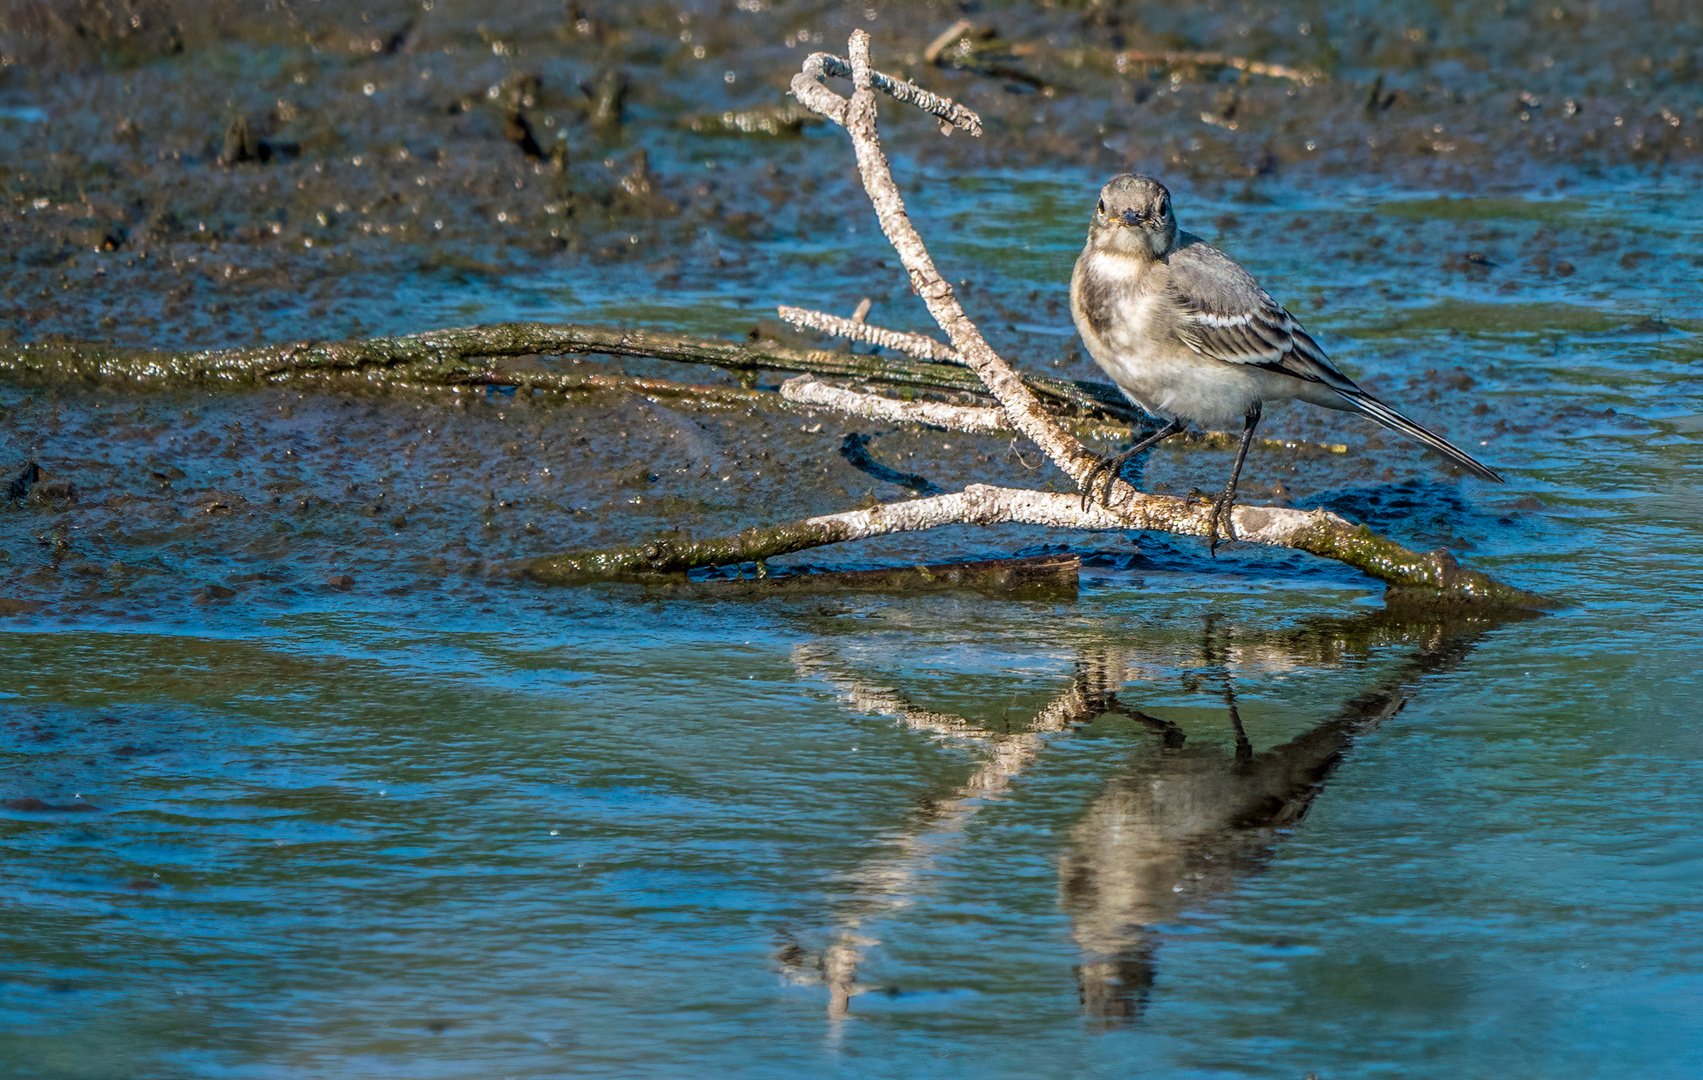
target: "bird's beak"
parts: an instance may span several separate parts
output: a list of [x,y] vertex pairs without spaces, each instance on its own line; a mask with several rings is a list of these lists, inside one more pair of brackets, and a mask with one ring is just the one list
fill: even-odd
[[1118,219],[1120,223],[1126,226],[1131,227],[1137,226],[1143,219],[1134,209],[1129,209],[1122,212]]

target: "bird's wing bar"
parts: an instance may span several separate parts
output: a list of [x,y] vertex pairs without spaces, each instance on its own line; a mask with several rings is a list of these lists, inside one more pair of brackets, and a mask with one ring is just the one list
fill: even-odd
[[1214,312],[1200,302],[1178,297],[1185,314],[1177,329],[1183,343],[1198,353],[1226,362],[1252,365],[1324,385],[1340,393],[1351,394],[1360,390],[1354,382],[1334,367],[1324,352],[1288,311],[1280,307],[1262,289],[1256,305],[1237,313]]
[[1317,344],[1287,311],[1269,302],[1237,317],[1192,310],[1179,326],[1179,333],[1184,343],[1197,352],[1227,362],[1253,365],[1329,387],[1355,410],[1398,433],[1436,451],[1477,476],[1496,482],[1504,482],[1500,475],[1442,437],[1416,423],[1363,390],[1333,366]]
[[1339,372],[1296,319],[1264,290],[1247,270],[1221,251],[1186,233],[1167,261],[1166,289],[1179,314],[1174,330],[1185,345],[1199,354],[1225,362],[1258,366],[1349,394],[1359,389],[1351,379]]

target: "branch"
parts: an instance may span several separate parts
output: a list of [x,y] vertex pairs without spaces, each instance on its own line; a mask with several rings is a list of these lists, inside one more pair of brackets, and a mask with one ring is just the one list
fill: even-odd
[[[1099,460],[1048,417],[1021,377],[990,347],[957,301],[950,285],[941,277],[906,211],[880,144],[875,121],[875,89],[888,90],[895,80],[869,67],[869,35],[860,29],[852,34],[849,45],[850,62],[816,53],[793,81],[793,91],[802,103],[844,127],[852,141],[860,176],[885,234],[908,271],[913,289],[923,300],[933,318],[948,335],[958,356],[974,371],[995,397],[1012,426],[1042,449],[1055,464],[1080,485]],[[826,88],[821,82],[822,72],[852,78],[855,90],[849,102]],[[960,125],[975,133],[980,129],[979,122]],[[952,105],[973,118],[975,114]]]
[[[959,366],[789,348],[773,344],[728,341],[645,330],[569,324],[507,323],[437,330],[389,338],[310,341],[224,350],[162,351],[83,343],[32,343],[0,350],[0,372],[14,376],[164,384],[253,381],[270,382],[310,375],[341,374],[388,369],[404,371],[409,379],[450,383],[485,382],[486,366],[472,362],[491,358],[573,354],[605,354],[714,365],[731,370],[788,370],[942,389],[980,390],[980,384]],[[546,387],[550,373],[526,373],[534,386]]]
[[[984,526],[1011,523],[1100,531],[1132,529],[1205,536],[1211,506],[1152,495],[1116,512],[1093,502],[1085,508],[1079,495],[973,484],[958,492],[817,517],[702,541],[658,539],[639,546],[545,556],[524,564],[524,573],[546,584],[571,584],[597,579],[646,580],[699,567],[757,561],[828,544],[959,524]],[[1412,599],[1441,596],[1532,608],[1554,606],[1540,597],[1499,583],[1481,573],[1459,567],[1446,550],[1418,554],[1327,511],[1238,506],[1231,512],[1238,536],[1251,543],[1292,548],[1339,560],[1385,582],[1399,596]]]
[[914,422],[963,433],[998,433],[1012,430],[998,408],[954,405],[943,402],[921,401],[901,401],[879,395],[859,392],[823,383],[810,376],[800,375],[781,384],[780,393],[785,400],[798,404],[824,408],[886,422]]
[[[357,375],[373,385],[412,390],[422,386],[501,385],[562,392],[584,389],[586,377],[552,372],[495,370],[485,361],[496,358],[588,354],[640,357],[713,366],[735,371],[789,371],[931,390],[987,393],[981,381],[961,364],[791,348],[770,342],[731,341],[646,330],[573,324],[508,323],[437,330],[398,337],[301,342],[223,350],[149,350],[94,343],[32,343],[0,348],[0,376],[27,379],[113,382],[129,385],[199,385],[209,383],[274,382]],[[1130,423],[1145,421],[1112,385],[1032,376],[1025,381],[1058,411],[1072,409]],[[923,336],[870,329],[874,332],[927,341]]]
[[783,305],[776,309],[782,319],[802,328],[815,329],[836,336],[872,344],[922,359],[958,364],[957,354],[951,347],[924,335],[875,327],[860,320],[847,319],[819,312]]
[[867,71],[867,34],[860,30],[853,33],[852,62],[827,53],[814,53],[807,58],[800,73],[792,79],[791,92],[806,107],[842,126],[847,126],[848,101],[826,88],[826,77],[856,79],[854,66],[857,62],[857,47],[855,43],[861,34],[868,85],[885,93],[902,103],[911,104],[943,120],[943,132],[949,134],[954,127],[964,130],[973,136],[980,136],[982,130],[979,116],[971,110],[925,90],[913,83],[878,72]]

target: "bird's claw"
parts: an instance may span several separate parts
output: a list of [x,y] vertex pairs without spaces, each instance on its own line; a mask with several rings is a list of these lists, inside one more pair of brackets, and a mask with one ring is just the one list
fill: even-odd
[[[1237,540],[1232,517],[1234,492],[1226,491],[1213,501],[1208,524],[1209,555],[1215,559],[1217,548],[1221,541],[1230,542]],[[1224,527],[1221,533],[1219,527],[1221,522]]]
[[[1184,425],[1177,421],[1172,421],[1157,431],[1138,442],[1126,451],[1110,457],[1100,458],[1084,478],[1082,485],[1083,494],[1081,508],[1086,511],[1091,501],[1096,501],[1110,509],[1110,499],[1113,488],[1122,475],[1124,467],[1145,452],[1184,429]],[[1094,495],[1096,486],[1101,488],[1097,501]]]
[[[1125,455],[1118,455],[1113,457],[1102,457],[1091,469],[1083,481],[1080,509],[1086,512],[1094,501],[1109,508],[1111,491],[1119,476]],[[1096,487],[1100,491],[1096,497]]]

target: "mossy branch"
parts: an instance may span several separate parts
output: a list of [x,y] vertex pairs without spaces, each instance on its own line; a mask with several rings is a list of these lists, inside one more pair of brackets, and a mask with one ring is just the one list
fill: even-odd
[[[537,356],[604,355],[646,358],[718,367],[739,372],[767,371],[798,372],[922,390],[988,393],[973,371],[954,363],[793,348],[768,341],[745,342],[620,327],[522,322],[450,328],[394,337],[301,342],[218,350],[152,350],[83,342],[43,342],[0,347],[0,374],[17,380],[74,381],[154,385],[201,385],[211,382],[283,382],[313,377],[358,375],[377,385],[510,385],[547,390],[579,387],[584,377],[532,370],[494,371],[484,360]],[[1029,375],[1024,382],[1056,412],[1093,415],[1129,423],[1145,421],[1110,384]]]

